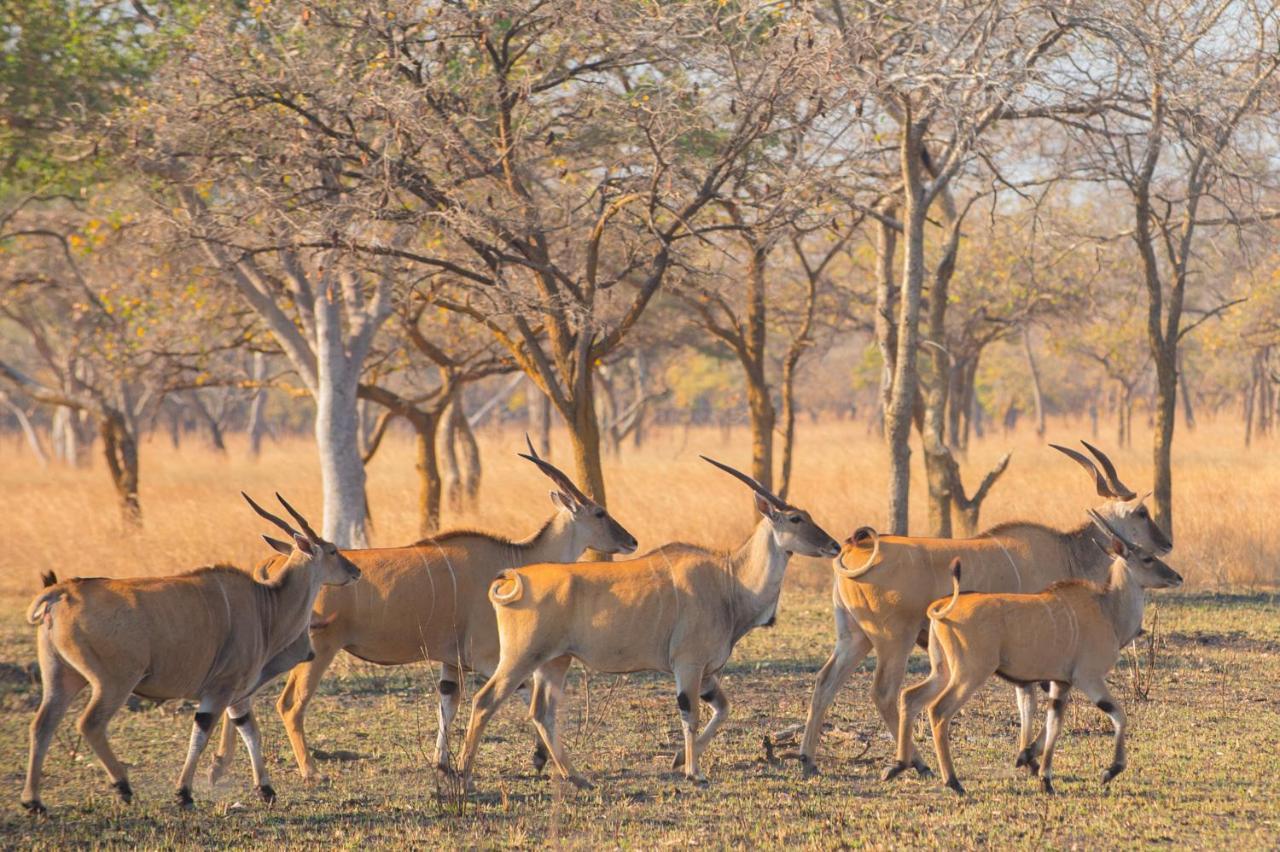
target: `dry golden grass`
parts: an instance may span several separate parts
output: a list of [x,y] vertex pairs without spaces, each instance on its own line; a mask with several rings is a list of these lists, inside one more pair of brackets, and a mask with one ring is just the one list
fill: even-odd
[[[87,471],[54,465],[42,470],[16,441],[0,452],[0,518],[4,518],[4,548],[0,555],[0,595],[24,595],[38,588],[38,572],[53,569],[61,575],[126,575],[171,573],[216,561],[250,564],[267,553],[257,534],[268,531],[237,496],[240,489],[264,499],[277,489],[317,522],[321,514],[319,477],[311,441],[299,439],[268,445],[255,463],[235,440],[223,458],[192,439],[178,452],[159,439],[144,445],[141,480],[145,527],[139,534],[123,535],[109,481],[97,458]],[[1280,468],[1274,442],[1244,449],[1234,422],[1207,425],[1180,435],[1175,448],[1176,546],[1171,560],[1195,588],[1270,586],[1280,581],[1280,525],[1273,523],[1273,507],[1280,505]],[[754,519],[743,488],[696,459],[700,451],[746,468],[750,451],[745,430],[659,430],[640,452],[626,447],[620,458],[606,460],[611,510],[640,538],[642,550],[676,539],[727,546],[743,538]],[[865,524],[884,528],[887,475],[884,447],[860,422],[801,423],[792,497],[838,538]],[[964,472],[972,483],[1008,448],[1014,460],[983,509],[983,525],[1021,517],[1064,527],[1082,522],[1084,509],[1098,501],[1081,470],[1025,430],[1010,437],[996,434],[974,446]],[[546,480],[515,454],[523,442],[518,430],[492,430],[480,435],[485,469],[480,509],[462,516],[444,515],[444,526],[477,526],[518,536],[534,529],[550,510]],[[416,482],[411,444],[405,436],[393,435],[370,467],[369,495],[376,522],[374,542],[385,546],[417,539]],[[1148,436],[1139,433],[1133,450],[1112,453],[1126,482],[1139,490],[1151,480]],[[912,529],[925,527],[924,482],[918,474],[913,483]],[[1085,433],[1082,425],[1054,423],[1045,441],[1068,443]],[[827,583],[826,567],[812,562],[793,572],[799,580]],[[555,436],[553,459],[567,458],[563,436]]]

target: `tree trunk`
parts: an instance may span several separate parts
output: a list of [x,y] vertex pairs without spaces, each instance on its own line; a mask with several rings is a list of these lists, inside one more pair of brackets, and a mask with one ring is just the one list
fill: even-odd
[[594,390],[592,377],[587,376],[585,381],[580,383],[581,393],[573,402],[572,416],[569,420],[569,433],[578,485],[591,499],[602,506],[607,506],[600,450],[600,433],[593,396]]
[[341,548],[360,548],[368,546],[365,524],[365,471],[358,441],[359,425],[355,382],[345,380],[343,375],[333,375],[321,358],[316,406],[315,433],[319,455],[324,498],[324,512],[323,535]]
[[648,374],[647,361],[641,352],[637,351],[632,355],[633,371],[635,380],[636,402],[639,407],[635,415],[635,419],[632,425],[632,445],[634,449],[640,449],[643,445],[646,436],[645,431],[645,420],[647,405],[642,402],[645,392]]
[[7,408],[15,418],[31,450],[42,468],[47,467],[49,459],[40,440],[25,411],[15,403],[9,399],[7,395],[0,393],[0,404]]
[[1154,520],[1172,541],[1173,537],[1172,482],[1171,452],[1176,417],[1177,395],[1177,339],[1174,335],[1170,341],[1158,351],[1156,359],[1156,374],[1155,429],[1153,445],[1154,481]]
[[1243,417],[1245,426],[1244,445],[1246,449],[1251,446],[1253,430],[1255,399],[1260,377],[1257,366],[1257,355],[1251,368],[1250,379],[1245,391],[1243,403]]
[[258,352],[254,352],[252,362],[252,380],[259,385],[255,389],[250,405],[247,430],[248,434],[250,454],[255,460],[260,456],[262,441],[268,430],[265,415],[266,393],[261,384],[265,379],[266,375],[265,354]]
[[[882,221],[877,223],[877,290],[875,314],[875,333],[877,345],[882,359],[879,417],[882,437],[887,438],[887,425],[886,416],[892,401],[897,342],[897,325],[894,315],[897,292],[894,264],[896,249],[897,231],[890,225]],[[887,216],[893,213],[894,207],[886,206],[881,211]]]
[[126,419],[118,411],[109,411],[99,416],[99,429],[104,445],[104,453],[107,466],[116,490],[125,530],[134,530],[142,525],[142,516],[138,491],[139,481],[139,460],[135,436],[128,431]]
[[767,489],[772,490],[773,444],[773,432],[776,421],[776,415],[762,366],[759,370],[748,370],[746,375],[748,403],[752,441],[752,476]]
[[1031,375],[1036,428],[1037,436],[1043,438],[1046,431],[1046,419],[1040,374],[1031,341],[1029,327],[1023,327],[1023,342],[1026,361]]
[[458,513],[462,511],[464,503],[464,490],[462,486],[462,478],[457,455],[457,430],[458,420],[455,416],[454,408],[452,404],[444,418],[444,426],[440,436],[440,458],[443,462],[445,491],[445,496],[451,512]]
[[904,126],[901,156],[905,180],[904,196],[906,203],[902,219],[905,253],[897,327],[897,340],[891,397],[885,417],[890,460],[889,507],[889,533],[905,536],[908,532],[908,504],[910,481],[910,436],[917,393],[917,349],[919,345],[919,320],[925,268],[924,246],[927,209],[921,171],[921,150],[924,127],[909,122]]
[[539,455],[549,459],[551,454],[550,437],[552,406],[548,398],[533,382],[529,380],[527,392],[528,398],[529,430]]
[[439,528],[442,485],[437,454],[437,432],[440,419],[438,415],[422,413],[409,419],[415,431],[416,459],[416,469],[419,480],[419,535],[425,539]]
[[198,391],[192,391],[189,396],[192,406],[200,420],[204,422],[209,434],[210,447],[217,453],[225,456],[227,450],[221,427],[200,395]]
[[450,417],[452,421],[452,438],[455,450],[460,450],[460,464],[461,496],[462,504],[468,508],[475,508],[478,501],[482,474],[481,459],[478,444],[465,412],[462,396],[459,392],[450,406]]
[[1183,409],[1184,423],[1188,431],[1192,431],[1196,428],[1193,404],[1188,387],[1186,371],[1182,365],[1183,359],[1179,355],[1178,364],[1178,379]]

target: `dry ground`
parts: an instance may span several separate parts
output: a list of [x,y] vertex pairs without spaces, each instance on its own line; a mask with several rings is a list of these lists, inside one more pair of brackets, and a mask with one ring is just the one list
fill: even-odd
[[[1057,763],[1060,795],[1048,799],[1011,766],[1016,717],[1009,688],[993,683],[961,715],[955,736],[956,763],[971,794],[960,801],[933,780],[876,781],[890,748],[868,699],[869,665],[855,676],[834,709],[817,780],[802,781],[796,763],[764,763],[761,736],[803,721],[814,674],[830,649],[829,570],[819,562],[794,563],[777,627],[752,634],[739,646],[725,682],[734,713],[706,759],[711,786],[692,789],[666,768],[680,732],[667,678],[574,675],[565,709],[569,746],[598,787],[586,793],[534,776],[528,764],[532,731],[514,704],[502,710],[480,754],[476,799],[464,808],[440,793],[429,759],[435,727],[431,673],[426,667],[380,668],[343,658],[312,707],[308,727],[330,782],[308,787],[298,782],[281,728],[264,700],[261,713],[279,804],[267,811],[253,797],[243,754],[219,789],[198,786],[196,810],[180,814],[169,802],[190,728],[190,712],[176,705],[120,713],[112,727],[113,743],[133,768],[136,803],[121,807],[68,719],[49,754],[45,795],[52,817],[34,822],[18,808],[29,718],[39,694],[23,670],[34,659],[33,637],[22,616],[43,569],[70,575],[166,573],[221,559],[246,563],[262,554],[259,525],[235,493],[281,491],[318,516],[318,476],[306,441],[273,446],[254,464],[237,447],[223,460],[193,445],[177,453],[157,442],[143,448],[144,533],[122,537],[104,471],[40,470],[14,443],[0,446],[0,759],[10,804],[0,808],[0,844],[10,846],[225,844],[246,846],[479,845],[657,846],[666,845],[1097,845],[1277,846],[1280,842],[1280,782],[1272,765],[1280,747],[1280,600],[1273,591],[1280,567],[1280,467],[1273,443],[1244,453],[1232,425],[1182,434],[1176,460],[1177,536],[1171,563],[1188,577],[1190,591],[1157,597],[1148,618],[1158,665],[1135,680],[1150,696],[1139,701],[1130,658],[1112,678],[1131,715],[1130,769],[1103,791],[1097,781],[1110,756],[1109,721],[1081,702],[1073,705]],[[742,464],[748,452],[743,434],[674,430],[609,465],[610,505],[647,547],[675,538],[729,546],[745,535],[751,522],[748,499],[740,486],[695,460],[699,450]],[[863,523],[883,524],[884,453],[861,424],[803,424],[793,497],[839,537]],[[1011,443],[1015,460],[984,511],[984,523],[1024,517],[1060,524],[1076,523],[1094,499],[1081,471],[1026,434],[976,446],[965,474],[975,477]],[[482,509],[448,520],[517,534],[534,529],[548,510],[545,481],[515,456],[517,433],[484,435],[486,472]],[[415,538],[412,450],[397,440],[373,463],[370,490],[380,544]],[[1151,478],[1144,442],[1139,450],[1115,454],[1123,476],[1134,488]],[[1048,437],[1061,442],[1075,437],[1065,426]]]

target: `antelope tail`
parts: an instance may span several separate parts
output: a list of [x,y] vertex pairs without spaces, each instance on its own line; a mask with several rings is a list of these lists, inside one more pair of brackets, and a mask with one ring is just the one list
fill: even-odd
[[855,580],[861,577],[880,560],[880,539],[878,534],[872,527],[860,527],[849,539],[860,544],[867,538],[871,538],[873,543],[872,551],[863,565],[855,569],[850,569],[843,564],[844,550],[833,560],[833,570],[837,575],[848,579]]
[[65,590],[58,588],[53,588],[39,595],[32,603],[27,614],[27,622],[32,625],[38,625],[47,617],[54,603],[63,596]]
[[[508,606],[520,600],[524,593],[524,581],[520,574],[513,570],[504,570],[491,584],[489,590],[489,598],[494,605]],[[503,586],[509,584],[510,588],[506,591],[501,590]]]
[[961,563],[958,557],[953,560],[951,567],[951,571],[953,588],[951,597],[944,606],[938,607],[937,603],[931,605],[927,612],[929,618],[933,620],[941,619],[949,613],[956,603],[960,594]]

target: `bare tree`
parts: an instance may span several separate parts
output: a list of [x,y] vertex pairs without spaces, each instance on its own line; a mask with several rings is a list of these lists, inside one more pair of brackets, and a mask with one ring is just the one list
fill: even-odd
[[1077,55],[1061,84],[1096,93],[1108,109],[1064,121],[1068,149],[1078,157],[1078,175],[1128,195],[1133,223],[1124,232],[1138,253],[1146,302],[1146,335],[1156,373],[1154,455],[1155,517],[1164,529],[1173,532],[1171,450],[1177,402],[1179,346],[1190,332],[1234,303],[1211,286],[1190,287],[1214,240],[1262,220],[1280,217],[1280,211],[1265,207],[1264,196],[1274,182],[1265,155],[1275,137],[1277,71],[1280,67],[1280,9],[1268,2],[1149,3],[1132,1],[1084,9],[1076,22],[1082,35],[1074,49]]

